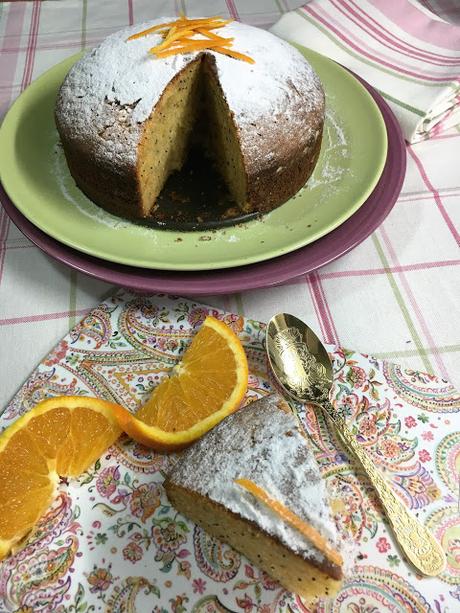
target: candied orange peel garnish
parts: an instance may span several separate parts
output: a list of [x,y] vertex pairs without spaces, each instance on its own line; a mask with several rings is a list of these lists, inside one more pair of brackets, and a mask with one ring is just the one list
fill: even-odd
[[341,567],[343,563],[342,556],[330,546],[324,537],[310,524],[303,520],[279,501],[271,497],[265,490],[249,479],[241,478],[233,481],[238,485],[252,494],[258,500],[268,507],[285,522],[290,525],[300,533],[322,552],[329,561]]
[[[212,31],[223,27],[234,20],[230,19],[225,20],[218,16],[206,18],[188,19],[182,13],[178,20],[168,23],[162,23],[132,35],[127,40],[134,40],[155,33],[160,34],[164,41],[149,50],[149,53],[161,58],[181,53],[186,53],[199,50],[210,49],[216,52],[250,63],[255,63],[251,57],[231,49],[234,38],[227,38],[217,35]],[[197,34],[203,38],[194,38]]]

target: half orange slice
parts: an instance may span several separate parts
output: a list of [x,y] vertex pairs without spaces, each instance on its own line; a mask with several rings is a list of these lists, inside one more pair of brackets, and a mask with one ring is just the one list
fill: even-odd
[[122,431],[115,416],[117,405],[99,399],[76,396],[65,396],[43,401],[7,428],[0,436],[0,560],[4,557],[31,529],[53,500],[60,476],[76,476],[83,472],[118,438]]
[[175,366],[170,377],[162,382],[156,387],[147,403],[134,415],[127,412],[119,414],[121,428],[135,440],[158,450],[173,450],[183,448],[196,440],[239,407],[247,391],[248,379],[248,367],[246,355],[239,339],[230,327],[208,315],[180,362]]

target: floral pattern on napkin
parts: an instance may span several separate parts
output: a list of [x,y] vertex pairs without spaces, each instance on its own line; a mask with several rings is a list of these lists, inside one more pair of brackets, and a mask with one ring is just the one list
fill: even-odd
[[[158,454],[122,436],[88,471],[75,480],[62,480],[58,497],[21,550],[0,564],[0,611],[23,613],[88,613],[92,611],[125,612],[143,611],[184,613],[311,611],[299,597],[289,593],[230,547],[214,539],[176,512],[166,497],[161,483],[175,456]],[[299,418],[310,436],[319,466],[330,490],[337,526],[342,534],[356,543],[356,565],[335,600],[319,603],[319,611],[370,613],[389,611],[454,611],[460,607],[460,516],[458,509],[460,461],[460,432],[456,430],[460,408],[460,395],[445,381],[371,358],[362,354],[330,346],[335,371],[334,400],[345,410],[355,435],[390,480],[396,492],[441,541],[448,555],[446,571],[437,579],[419,578],[406,563],[385,524],[373,490],[350,460],[321,414],[308,407],[299,407]],[[180,298],[164,296],[142,297],[121,291],[91,311],[40,364],[0,417],[3,428],[45,397],[66,394],[103,397],[135,410],[175,364],[208,313],[226,322],[241,337],[250,365],[248,403],[273,389],[264,351],[264,324]]]

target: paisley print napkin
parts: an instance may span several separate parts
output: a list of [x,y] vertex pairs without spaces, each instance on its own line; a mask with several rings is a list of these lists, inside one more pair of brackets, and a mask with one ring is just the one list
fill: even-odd
[[[298,596],[288,592],[229,547],[212,538],[176,512],[166,497],[161,484],[174,457],[155,453],[123,436],[96,464],[76,480],[61,481],[59,495],[23,548],[0,564],[0,611],[22,613],[86,613],[90,611],[176,613],[310,611]],[[341,348],[329,346],[335,370],[334,398],[346,410],[353,432],[386,474],[396,492],[441,541],[449,557],[446,571],[437,579],[419,578],[406,563],[386,526],[372,488],[354,467],[320,413],[303,406],[298,413],[309,434],[321,471],[329,486],[338,529],[355,542],[357,558],[352,572],[334,601],[319,603],[319,611],[376,612],[394,611],[433,612],[460,610],[460,516],[458,509],[460,454],[459,418],[460,396],[448,382]],[[248,356],[250,367],[248,402],[269,392],[272,386],[263,346],[264,324],[180,298],[161,295],[142,297],[121,291],[98,306],[65,337],[39,365],[0,416],[0,429],[5,427],[45,397],[63,394],[95,395],[122,403],[133,411],[172,368],[208,312],[229,324],[241,338]]]

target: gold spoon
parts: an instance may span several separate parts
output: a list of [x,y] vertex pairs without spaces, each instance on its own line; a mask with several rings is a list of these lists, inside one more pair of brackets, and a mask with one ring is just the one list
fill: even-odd
[[289,314],[281,313],[270,319],[266,333],[266,348],[271,368],[277,380],[289,396],[299,402],[313,404],[321,408],[335,427],[346,448],[354,454],[375,490],[401,548],[407,557],[417,570],[427,576],[436,576],[445,569],[446,559],[443,549],[433,536],[408,510],[379,471],[365,449],[361,447],[347,426],[343,415],[333,407],[329,399],[333,378],[332,365],[326,349],[314,333],[304,322]]

